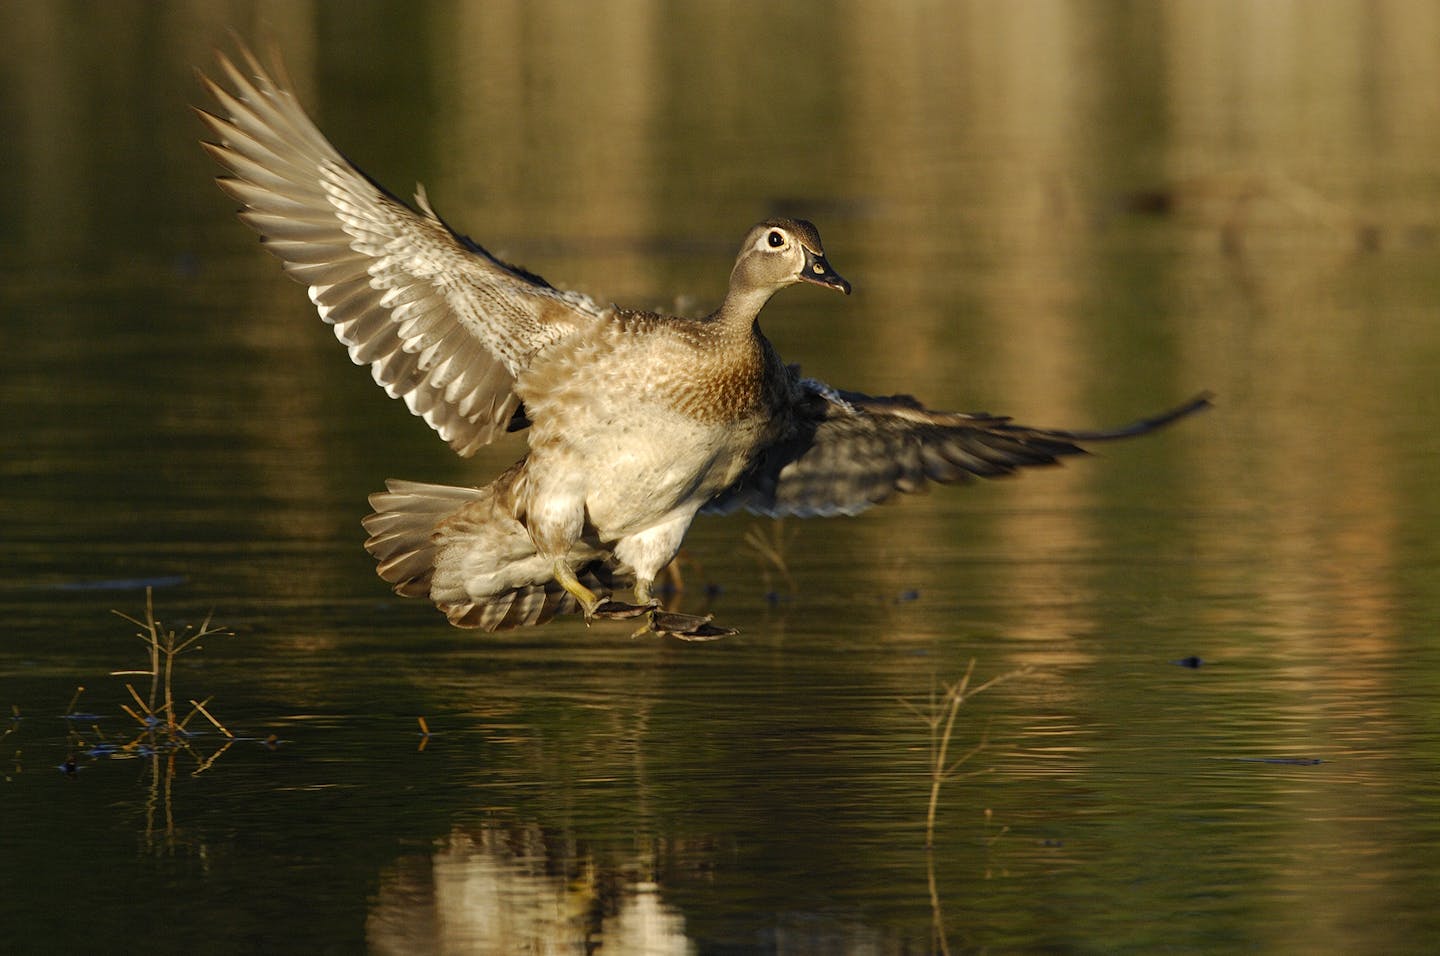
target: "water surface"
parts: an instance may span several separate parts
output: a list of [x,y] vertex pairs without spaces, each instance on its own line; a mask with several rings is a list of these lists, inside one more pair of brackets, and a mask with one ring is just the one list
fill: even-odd
[[[8,424],[0,435],[0,703],[19,713],[3,740],[0,922],[14,951],[537,952],[1421,952],[1438,931],[1440,723],[1437,246],[1440,211],[1437,15],[1428,5],[1194,3],[843,5],[818,19],[809,7],[690,4],[14,5],[0,10],[15,51],[0,66],[0,160],[11,175],[0,204],[0,400]],[[702,309],[718,297],[743,229],[776,211],[815,219],[853,298],[790,289],[768,307],[764,327],[784,356],[834,384],[1075,428],[1117,423],[1213,388],[1217,408],[1168,432],[1015,481],[936,491],[848,520],[774,525],[745,517],[697,522],[682,557],[684,609],[710,609],[742,635],[704,646],[628,638],[628,629],[567,622],[496,637],[452,630],[431,607],[389,595],[360,546],[365,497],[389,477],[479,484],[523,453],[514,440],[462,462],[355,368],[214,187],[187,106],[202,100],[191,73],[232,28],[276,38],[307,101],[344,152],[400,193],[418,177],[449,221],[558,284],[630,304]],[[147,583],[166,624],[198,624],[210,610],[235,632],[180,660],[174,681],[243,739],[230,744],[207,723],[185,750],[146,755],[126,682],[144,693],[145,647],[111,608],[140,615]],[[941,790],[933,851],[924,847],[930,737],[917,708],[974,662],[975,681],[1022,671],[963,706],[953,752],[981,748]],[[749,530],[783,543],[784,572],[744,542]]]

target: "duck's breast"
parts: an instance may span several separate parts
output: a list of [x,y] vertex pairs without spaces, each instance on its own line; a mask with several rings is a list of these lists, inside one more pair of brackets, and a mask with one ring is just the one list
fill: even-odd
[[686,510],[693,512],[741,475],[768,432],[763,367],[746,357],[698,347],[681,337],[661,332],[646,336],[597,336],[551,356],[517,384],[532,419],[530,468],[559,468],[571,473],[583,483],[588,519],[605,539],[634,533]]

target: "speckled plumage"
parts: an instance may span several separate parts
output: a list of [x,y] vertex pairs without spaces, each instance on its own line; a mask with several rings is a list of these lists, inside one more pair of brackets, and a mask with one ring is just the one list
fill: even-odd
[[[364,522],[379,574],[405,596],[429,596],[457,626],[494,630],[536,624],[578,608],[590,616],[632,616],[649,608],[651,582],[672,558],[699,511],[807,515],[851,514],[929,481],[950,482],[1003,474],[1082,451],[1076,442],[1140,435],[1207,404],[1202,396],[1169,413],[1120,430],[1084,434],[1016,426],[1004,418],[927,410],[908,395],[877,399],[807,380],[781,361],[756,324],[760,310],[775,291],[801,281],[850,292],[826,261],[818,230],[804,220],[774,219],[753,226],[740,248],[725,299],[709,317],[688,319],[601,305],[501,261],[445,224],[419,191],[413,209],[371,181],[331,146],[299,105],[277,60],[269,70],[243,49],[244,71],[218,58],[233,93],[206,78],[221,114],[200,113],[218,140],[205,146],[227,172],[220,185],[244,207],[240,215],[300,283],[356,363],[369,365],[376,381],[434,428],[460,455],[468,455],[508,430],[528,427],[529,454],[484,488],[460,488],[391,480]],[[633,584],[638,604],[605,603],[595,592]],[[664,614],[673,633],[703,633],[705,621]]]

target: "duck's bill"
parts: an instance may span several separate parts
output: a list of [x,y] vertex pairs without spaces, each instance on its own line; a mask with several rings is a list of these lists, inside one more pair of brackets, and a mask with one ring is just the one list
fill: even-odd
[[836,289],[847,295],[851,294],[851,284],[833,269],[823,255],[816,254],[807,249],[805,253],[806,259],[804,268],[801,273],[800,278],[805,281],[829,288]]

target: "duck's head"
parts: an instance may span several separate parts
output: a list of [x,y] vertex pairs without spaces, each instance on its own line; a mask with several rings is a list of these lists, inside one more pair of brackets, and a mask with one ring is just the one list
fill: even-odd
[[750,230],[740,251],[731,277],[731,290],[743,289],[763,292],[766,296],[783,287],[802,281],[838,290],[848,295],[851,291],[851,284],[832,269],[825,257],[818,230],[809,221],[792,219],[770,219],[757,224]]

